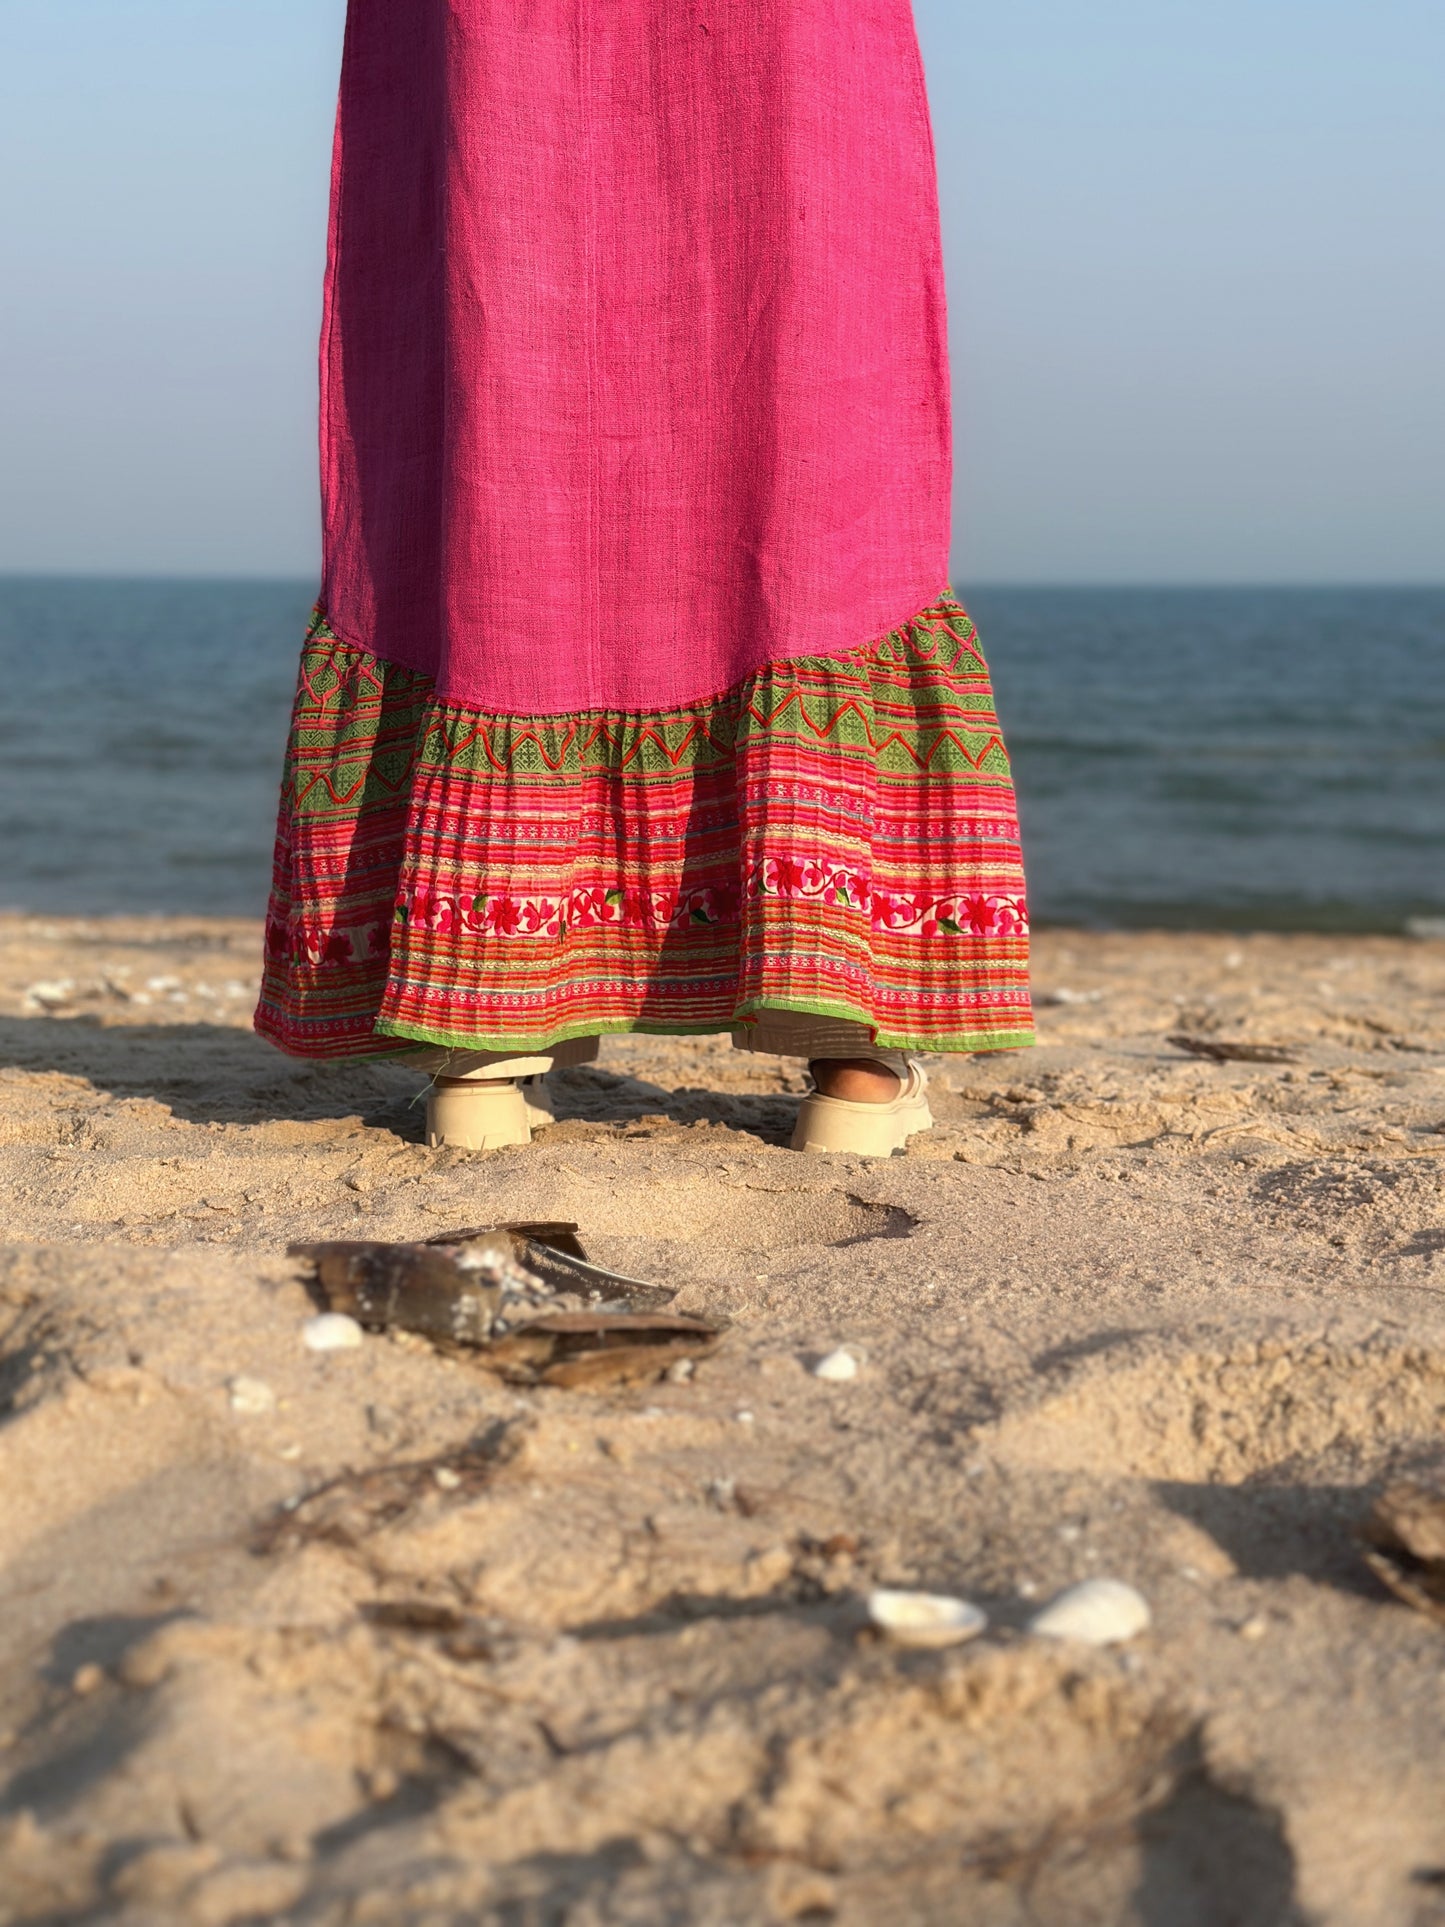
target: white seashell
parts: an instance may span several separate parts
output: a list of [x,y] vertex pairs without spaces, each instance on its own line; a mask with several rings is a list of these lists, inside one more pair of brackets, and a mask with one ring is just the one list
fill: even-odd
[[307,1349],[317,1352],[329,1352],[360,1347],[364,1341],[362,1329],[355,1319],[340,1313],[327,1313],[308,1319],[302,1329],[303,1342]]
[[232,1410],[242,1415],[264,1415],[276,1409],[276,1397],[271,1387],[260,1379],[243,1375],[234,1377],[228,1381],[229,1401]]
[[73,979],[37,982],[27,987],[25,995],[28,1002],[43,1009],[59,1008],[70,1001],[74,986]]
[[1039,1636],[1074,1640],[1098,1647],[1126,1642],[1149,1627],[1152,1617],[1148,1602],[1133,1587],[1112,1578],[1094,1578],[1068,1589],[1031,1620],[1029,1630]]
[[897,1643],[915,1647],[939,1648],[961,1643],[983,1632],[987,1625],[986,1615],[972,1603],[956,1598],[918,1592],[876,1589],[869,1594],[867,1603],[870,1620]]
[[849,1382],[857,1377],[859,1368],[857,1358],[847,1348],[838,1348],[820,1360],[813,1369],[813,1375],[818,1379],[834,1383]]

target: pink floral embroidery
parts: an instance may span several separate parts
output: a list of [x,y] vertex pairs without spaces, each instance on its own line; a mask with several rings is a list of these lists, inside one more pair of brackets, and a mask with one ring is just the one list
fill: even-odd
[[570,900],[570,922],[578,928],[591,928],[621,919],[621,892],[607,892],[601,888],[584,888],[573,891]]
[[869,907],[871,891],[870,881],[857,870],[816,859],[803,859],[785,856],[765,859],[754,874],[754,887],[756,894],[794,900],[816,898],[833,907],[853,908],[866,913]]
[[894,932],[915,931],[926,937],[967,934],[976,936],[1027,935],[1029,928],[1026,904],[1022,897],[973,895],[936,899],[875,891],[873,901],[873,927]]
[[547,896],[529,897],[481,892],[454,897],[425,885],[403,887],[398,893],[395,915],[400,922],[440,935],[450,935],[459,929],[506,938],[563,935],[568,928],[628,927],[656,931],[737,920],[739,901],[737,889],[721,882],[678,891],[577,886],[563,899]]
[[385,952],[387,948],[386,926],[377,922],[327,928],[298,922],[289,925],[273,919],[267,926],[265,940],[266,954],[275,961],[314,969],[348,967]]
[[473,927],[494,932],[501,935],[514,935],[520,929],[522,910],[513,898],[504,895],[482,899],[479,904],[474,900]]
[[[480,893],[455,897],[421,884],[399,894],[396,914],[407,923],[445,937],[461,929],[504,938],[559,937],[569,928],[592,929],[607,926],[657,931],[731,922],[739,915],[739,892],[729,884],[717,883],[674,892],[578,886],[564,897]],[[939,898],[881,890],[855,868],[786,856],[765,858],[750,878],[751,894],[788,900],[817,899],[828,906],[869,916],[874,929],[927,936],[1025,936],[1030,925],[1023,897],[978,894]],[[351,957],[350,938],[316,933],[297,942],[316,961],[340,961]],[[366,932],[371,955],[379,949],[379,933],[370,925]],[[268,939],[273,955],[283,949],[274,933]]]

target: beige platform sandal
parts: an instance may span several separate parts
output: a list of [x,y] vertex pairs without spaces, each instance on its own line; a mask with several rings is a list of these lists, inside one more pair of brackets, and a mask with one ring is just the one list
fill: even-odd
[[426,1141],[431,1148],[445,1146],[466,1150],[490,1150],[530,1144],[534,1122],[551,1122],[551,1114],[532,1110],[520,1082],[437,1076],[427,1094]]
[[853,1101],[830,1097],[815,1091],[802,1101],[792,1140],[793,1150],[818,1153],[848,1153],[865,1156],[890,1156],[903,1148],[911,1135],[931,1128],[934,1122],[926,1097],[926,1074],[915,1058],[905,1058],[901,1066],[890,1062],[882,1065],[901,1077],[899,1094],[888,1103]]
[[481,1052],[426,1050],[412,1054],[408,1060],[433,1073],[427,1099],[426,1140],[429,1146],[467,1150],[491,1150],[530,1144],[532,1132],[555,1122],[547,1080],[550,1070],[576,1067],[596,1060],[596,1037],[569,1040],[528,1058]]

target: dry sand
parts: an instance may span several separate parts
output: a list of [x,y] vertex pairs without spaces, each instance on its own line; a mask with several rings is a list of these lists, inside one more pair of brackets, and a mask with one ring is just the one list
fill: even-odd
[[[1386,1473],[1445,1459],[1445,945],[1376,939],[1046,934],[1039,945],[1040,1049],[937,1065],[939,1129],[895,1161],[804,1160],[785,1150],[797,1068],[698,1040],[611,1040],[599,1068],[559,1078],[560,1118],[529,1150],[475,1157],[423,1148],[416,1075],[397,1066],[288,1063],[248,1032],[259,932],[247,922],[0,920],[0,1122],[8,1222],[0,1279],[1,1922],[334,1923],[879,1923],[1418,1926],[1445,1921],[1445,1632],[1383,1594],[1358,1557],[1353,1528]],[[318,1358],[299,1342],[311,1303],[284,1246],[299,1236],[413,1237],[499,1217],[573,1217],[603,1260],[680,1287],[678,1306],[726,1314],[732,1329],[693,1379],[597,1394],[519,1390],[413,1339]],[[1025,1635],[1030,1604],[1094,1573],[1128,1579],[1153,1603],[1155,1628],[1125,1648],[1094,1652]],[[990,1612],[990,1632],[948,1653],[902,1652],[865,1629],[860,1600],[878,1582],[963,1593]],[[1168,1044],[1174,1032],[1288,1046],[1294,1063],[1209,1062]],[[840,1343],[865,1357],[854,1383],[820,1383],[809,1365]],[[274,1410],[234,1410],[237,1376],[269,1386]]]

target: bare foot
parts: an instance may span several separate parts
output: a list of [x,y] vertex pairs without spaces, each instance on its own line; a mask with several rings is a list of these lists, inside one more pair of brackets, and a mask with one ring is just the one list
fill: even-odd
[[816,1060],[809,1065],[818,1092],[824,1096],[854,1102],[885,1104],[894,1101],[902,1087],[902,1082],[896,1074],[872,1060],[863,1059]]

